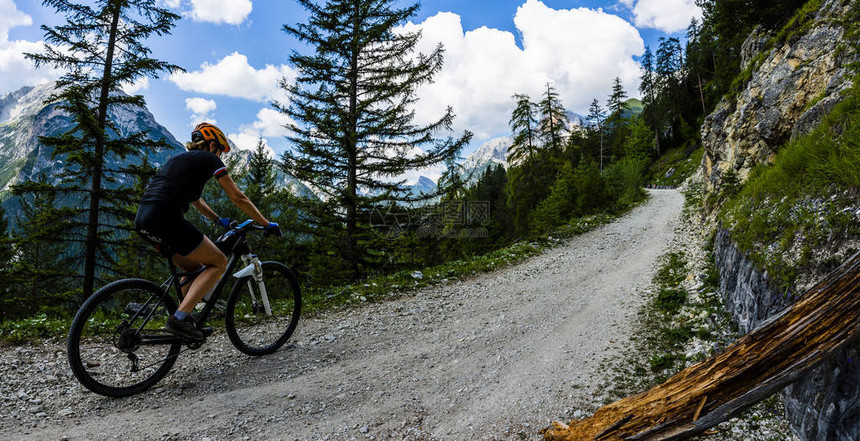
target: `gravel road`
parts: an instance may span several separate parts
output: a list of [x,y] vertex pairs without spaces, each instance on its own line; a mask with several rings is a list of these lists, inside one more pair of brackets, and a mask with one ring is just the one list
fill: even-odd
[[666,252],[676,235],[684,198],[675,190],[650,190],[650,200],[615,222],[578,237],[518,265],[457,282],[426,288],[394,300],[340,310],[303,320],[290,346],[268,357],[252,358],[235,351],[221,329],[197,352],[184,352],[170,374],[152,390],[125,399],[109,399],[86,391],[74,380],[67,365],[63,343],[0,349],[0,439],[210,439],[358,440],[367,439],[461,440],[472,439],[540,439],[538,432],[552,421],[584,416],[603,403],[596,389],[610,374],[599,370],[600,360],[618,355],[631,330],[630,325],[655,270],[657,257]]

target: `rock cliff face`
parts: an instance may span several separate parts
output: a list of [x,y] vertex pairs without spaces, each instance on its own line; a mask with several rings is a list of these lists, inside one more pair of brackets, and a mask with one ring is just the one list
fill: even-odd
[[726,309],[730,312],[737,323],[740,332],[745,334],[753,330],[763,321],[789,305],[792,297],[789,293],[781,292],[770,280],[767,273],[760,271],[752,261],[748,259],[732,240],[728,231],[721,228],[716,235],[715,244],[715,262],[720,274],[720,286],[724,296]]
[[838,49],[842,43],[845,31],[839,19],[847,14],[853,2],[840,0],[825,0],[808,30],[798,37],[789,36],[783,42],[775,43],[777,37],[757,32],[753,33],[742,46],[742,69],[748,69],[750,76],[745,88],[732,98],[726,97],[705,120],[702,131],[704,184],[706,194],[719,190],[724,175],[731,170],[743,183],[755,165],[772,160],[777,149],[791,138],[809,132],[840,100],[840,92],[849,86],[850,71],[847,66],[852,52]]
[[[785,402],[786,416],[794,430],[802,440],[853,441],[860,439],[860,356],[855,344],[839,351],[831,359],[817,367],[783,390],[782,395]],[[733,242],[728,231],[720,229],[715,240],[715,262],[721,278],[721,286],[726,306],[737,322],[740,332],[746,333],[755,329],[761,322],[790,304],[795,297],[790,293],[782,292],[772,283],[767,274],[760,271]]]
[[[742,46],[742,68],[750,74],[746,86],[733,97],[724,99],[705,120],[702,130],[704,153],[702,164],[704,191],[708,194],[720,193],[727,173],[734,174],[742,184],[756,165],[772,161],[780,147],[793,138],[807,133],[814,129],[842,98],[842,92],[850,86],[851,70],[846,66],[857,57],[856,52],[840,49],[855,42],[844,42],[845,31],[840,24],[851,8],[857,7],[856,1],[824,0],[812,21],[777,44],[775,36],[755,31]],[[860,344],[853,343],[782,391],[786,407],[786,418],[802,440],[860,440]],[[824,276],[811,267],[808,274],[799,274],[797,287],[782,289],[733,242],[731,231],[720,229],[715,239],[715,258],[726,306],[737,322],[741,332],[750,332],[766,319],[787,306],[802,292],[807,284]],[[813,256],[814,261],[837,256],[834,247],[846,248],[846,244],[822,244],[815,253],[829,256]]]

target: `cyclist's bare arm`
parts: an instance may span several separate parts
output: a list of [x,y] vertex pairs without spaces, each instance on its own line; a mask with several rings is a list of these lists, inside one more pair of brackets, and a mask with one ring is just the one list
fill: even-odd
[[243,212],[259,224],[265,226],[269,224],[269,222],[259,211],[253,203],[238,187],[229,175],[223,175],[218,181],[227,194],[230,200]]
[[213,221],[218,221],[219,217],[204,200],[201,198],[196,201],[192,202],[192,205],[205,217]]

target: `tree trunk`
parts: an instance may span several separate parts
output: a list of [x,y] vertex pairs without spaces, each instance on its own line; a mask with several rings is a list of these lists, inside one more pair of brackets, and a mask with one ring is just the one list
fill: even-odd
[[84,281],[83,294],[85,298],[89,297],[93,292],[95,281],[96,254],[98,243],[98,229],[100,206],[101,186],[104,158],[105,129],[107,118],[107,109],[112,73],[112,64],[116,42],[118,24],[121,8],[119,1],[115,1],[110,4],[113,14],[112,19],[98,106],[98,133],[95,140],[95,156],[92,171],[92,177],[90,195],[85,254]]
[[357,133],[358,58],[360,49],[358,42],[360,31],[360,0],[354,0],[353,4],[354,10],[353,23],[352,48],[350,56],[350,70],[348,74],[350,83],[349,96],[349,106],[348,127],[346,152],[348,156],[347,161],[347,201],[346,206],[347,212],[346,216],[347,244],[347,257],[350,263],[353,278],[358,277],[358,254],[356,249],[357,219]]
[[604,142],[604,135],[602,127],[599,121],[598,122],[598,128],[600,132],[600,171],[602,174],[603,170],[603,164]]
[[857,253],[836,270],[802,296],[798,302],[765,322],[756,330],[744,336],[720,354],[687,368],[664,383],[638,395],[628,397],[603,407],[588,419],[571,421],[569,425],[557,422],[551,427],[544,430],[545,440],[675,440],[692,436],[730,418],[749,406],[773,394],[798,378],[857,337],[860,332],[860,253]]

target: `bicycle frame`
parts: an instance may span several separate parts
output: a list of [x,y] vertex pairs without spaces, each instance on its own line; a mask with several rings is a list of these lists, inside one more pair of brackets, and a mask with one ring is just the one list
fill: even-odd
[[[265,313],[271,315],[271,309],[262,275],[262,266],[256,255],[252,254],[247,244],[246,234],[248,229],[263,229],[251,225],[253,221],[246,221],[233,228],[241,234],[228,256],[228,262],[224,272],[210,293],[203,309],[197,316],[195,322],[198,328],[203,326],[208,319],[227,282],[231,279],[239,280],[247,276],[252,276],[248,281],[250,287],[252,281],[257,283]],[[182,287],[190,283],[208,267],[204,267],[188,272],[179,272],[171,257],[167,257],[168,265],[171,275],[161,286],[163,294],[156,302],[161,302],[164,296],[168,295],[171,287],[175,289],[177,305],[181,304],[184,297]],[[176,337],[155,337],[147,339],[146,343],[153,344],[160,344],[177,341]],[[240,261],[244,265],[241,270],[235,272]],[[150,317],[146,317],[144,323],[148,322]],[[254,296],[254,292],[251,288],[251,295]],[[230,274],[233,277],[225,277]]]

